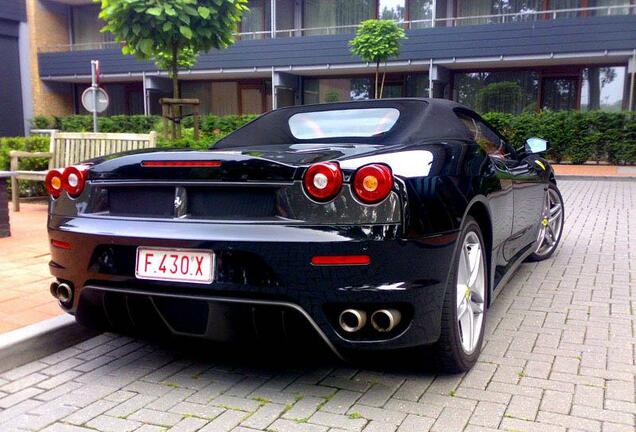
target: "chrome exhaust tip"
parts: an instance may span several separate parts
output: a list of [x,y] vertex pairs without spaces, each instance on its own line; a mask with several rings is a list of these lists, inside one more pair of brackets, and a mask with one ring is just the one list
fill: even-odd
[[399,310],[393,309],[381,309],[374,312],[371,316],[371,323],[373,327],[376,331],[384,333],[389,332],[395,328],[399,324],[401,320],[401,314]]
[[68,284],[64,283],[60,283],[56,289],[56,297],[60,303],[66,306],[72,302],[73,296],[73,292],[71,288]]
[[365,325],[367,320],[367,316],[366,312],[362,310],[352,309],[346,309],[340,313],[339,320],[339,325],[345,332],[352,333],[356,332],[362,329]]

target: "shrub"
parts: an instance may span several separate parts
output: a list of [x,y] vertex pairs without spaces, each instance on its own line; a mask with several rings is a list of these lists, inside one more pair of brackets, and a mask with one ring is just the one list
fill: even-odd
[[[31,152],[47,152],[49,149],[49,141],[48,137],[41,137],[35,136],[31,137],[0,138],[0,170],[9,170],[10,166],[10,162],[9,151],[16,150]],[[45,190],[42,182],[30,182],[20,181],[20,196],[40,196],[45,194]],[[42,158],[34,159],[21,159],[19,168],[22,170],[30,170],[39,171],[48,169],[48,159]]]
[[493,112],[484,114],[484,118],[502,133],[514,148],[521,148],[527,138],[534,136],[549,140],[548,158],[559,162],[567,160],[573,163],[583,163],[589,160],[608,161],[615,164],[621,163],[636,164],[636,118],[634,113],[593,111],[589,112],[565,111],[554,112],[550,111],[528,112],[517,115]]
[[[157,116],[131,115],[117,115],[113,116],[102,116],[98,117],[98,125],[100,132],[117,133],[147,133],[155,129],[155,125],[161,118]],[[33,128],[40,129],[57,129],[66,132],[89,132],[93,130],[93,119],[91,115],[73,115],[69,116],[59,117],[35,116],[31,121]]]

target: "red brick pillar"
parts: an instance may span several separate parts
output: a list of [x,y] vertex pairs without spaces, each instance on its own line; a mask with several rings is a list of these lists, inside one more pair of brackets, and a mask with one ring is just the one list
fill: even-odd
[[10,237],[9,210],[9,198],[7,185],[8,183],[8,177],[0,177],[0,237]]

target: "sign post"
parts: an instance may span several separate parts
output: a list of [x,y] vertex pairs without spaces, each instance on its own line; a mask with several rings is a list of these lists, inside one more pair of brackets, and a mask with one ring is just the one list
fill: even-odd
[[[92,82],[91,86],[93,89],[93,106],[97,108],[97,93],[96,88],[98,87],[99,75],[99,60],[91,60],[91,72]],[[95,133],[99,132],[98,131],[97,109],[93,109],[93,128]]]
[[99,87],[100,77],[99,60],[91,60],[91,73],[92,81],[91,86],[84,91],[81,97],[82,104],[85,109],[93,114],[93,131],[98,133],[98,127],[97,114],[106,110],[109,104],[109,96],[103,88]]

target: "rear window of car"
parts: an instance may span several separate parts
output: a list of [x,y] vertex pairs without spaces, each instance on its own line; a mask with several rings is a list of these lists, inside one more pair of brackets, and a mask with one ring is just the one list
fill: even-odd
[[350,109],[321,111],[298,113],[291,116],[288,121],[291,132],[296,139],[305,140],[345,137],[373,137],[387,132],[393,128],[400,115],[400,110],[393,108],[367,108],[363,109]]

